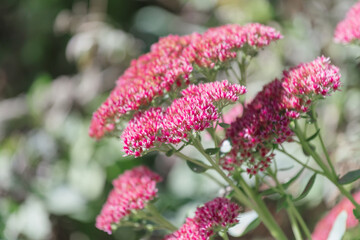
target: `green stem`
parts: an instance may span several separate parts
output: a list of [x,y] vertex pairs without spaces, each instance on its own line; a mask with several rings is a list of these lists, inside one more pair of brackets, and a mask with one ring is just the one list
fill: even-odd
[[193,163],[202,167],[206,169],[210,169],[213,167],[211,166],[210,166],[194,159],[185,155],[180,152],[175,152],[174,154],[177,156],[182,158]]
[[227,233],[227,230],[224,230],[219,233],[219,234],[222,238],[224,240],[229,240]]
[[249,201],[247,197],[234,183],[219,167],[215,162],[209,155],[205,153],[204,149],[199,141],[195,138],[193,138],[193,143],[194,147],[198,149],[198,150],[210,163],[213,167],[214,171],[215,169],[233,189],[235,194],[235,197],[246,206],[251,208],[256,211],[263,222],[270,232],[272,236],[276,239],[283,240],[287,239],[287,238],[271,214],[264,202],[252,190],[241,177],[239,183],[249,197],[253,201]]
[[[324,153],[328,164],[334,176],[335,175],[336,177],[336,172],[332,163],[330,157],[326,148],[322,137],[320,132],[319,131],[318,138],[319,138],[322,149],[322,150]],[[312,106],[311,112],[312,110],[312,116],[314,120],[314,124],[316,129],[316,131],[318,131],[320,130],[317,119],[315,108],[315,106]]]
[[224,188],[226,187],[226,185],[222,183],[217,179],[213,176],[207,172],[204,172],[203,175],[204,175],[211,179],[220,186]]
[[294,216],[291,210],[289,209],[287,209],[287,211],[290,221],[293,232],[296,240],[302,240],[302,236],[298,225]]
[[309,153],[315,161],[323,171],[324,172],[324,176],[328,179],[338,188],[341,193],[351,201],[356,208],[359,213],[360,211],[360,206],[355,200],[351,194],[340,184],[338,183],[338,179],[337,175],[330,170],[328,168],[323,162],[319,155],[312,149],[304,137],[304,136],[296,121],[295,122],[295,127],[294,131],[295,133],[299,139],[301,144],[305,151]]
[[177,230],[177,227],[176,227],[161,215],[158,211],[152,204],[148,204],[147,207],[147,209],[150,213],[153,221],[157,223],[172,232],[173,232]]
[[283,153],[294,160],[295,161],[302,166],[312,171],[321,175],[324,175],[324,173],[311,167],[306,164],[305,164],[298,159],[294,156],[289,153],[283,149],[279,149],[279,147],[277,150]]
[[246,56],[243,56],[242,59],[241,63],[238,63],[238,67],[239,65],[241,79],[240,80],[240,84],[246,86],[246,71],[247,65],[246,60]]
[[289,206],[292,210],[299,223],[302,228],[302,229],[309,240],[313,239],[312,238],[310,230],[309,230],[307,225],[302,217],[293,204],[289,205]]
[[[291,222],[295,221],[295,223],[292,223],[292,226],[295,237],[297,238],[299,233],[298,232],[299,229],[296,220],[297,218],[297,220],[301,226],[301,227],[307,238],[307,239],[311,240],[312,239],[310,229],[309,231],[308,227],[300,214],[296,208],[292,200],[289,198],[287,193],[283,186],[279,181],[276,176],[269,167],[268,172],[269,174],[274,180],[281,193],[286,197],[287,206],[286,208]],[[301,232],[300,235],[300,239],[302,239],[301,236]]]

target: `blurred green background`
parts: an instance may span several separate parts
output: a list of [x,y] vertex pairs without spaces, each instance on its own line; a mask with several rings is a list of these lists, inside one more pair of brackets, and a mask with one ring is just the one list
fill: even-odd
[[[108,95],[118,77],[126,68],[132,59],[148,51],[150,46],[162,36],[170,34],[186,34],[196,31],[201,32],[210,27],[231,23],[259,22],[272,26],[281,31],[285,38],[265,49],[251,64],[249,71],[249,95],[253,96],[266,83],[281,75],[283,69],[305,61],[310,61],[322,54],[330,57],[335,65],[341,67],[343,90],[322,102],[319,111],[326,142],[340,174],[360,167],[360,47],[336,45],[332,39],[334,28],[355,1],[351,0],[323,0],[313,1],[291,0],[94,0],[86,1],[64,0],[1,0],[0,5],[0,239],[40,239],[66,240],[112,239],[125,240],[139,239],[145,233],[122,227],[111,236],[94,228],[95,219],[111,188],[111,181],[124,171],[136,165],[146,164],[162,175],[166,179],[160,186],[160,199],[158,203],[165,215],[180,225],[187,214],[199,204],[209,200],[218,194],[219,189],[205,177],[193,173],[179,160],[153,154],[139,159],[123,157],[120,141],[113,138],[96,141],[88,137],[87,132],[92,113]],[[325,179],[317,178],[317,184],[299,206],[311,228],[338,199],[338,193]],[[258,231],[250,233],[243,239],[269,239],[266,230],[260,227]],[[302,189],[311,174],[305,174],[291,190],[295,193]],[[285,216],[281,212],[275,216],[285,229],[290,230]],[[280,154],[277,161],[284,166],[294,165]],[[295,170],[281,172],[281,177],[284,181],[294,174]],[[142,239],[162,239],[156,233]],[[358,235],[354,229],[346,238]],[[275,208],[276,202],[269,200],[269,206]]]

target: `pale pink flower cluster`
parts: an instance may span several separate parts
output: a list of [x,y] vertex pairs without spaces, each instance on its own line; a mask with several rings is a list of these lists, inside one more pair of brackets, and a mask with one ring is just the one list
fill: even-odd
[[121,219],[131,214],[132,211],[136,210],[140,210],[144,208],[148,202],[152,200],[156,197],[157,193],[156,183],[162,181],[162,178],[157,174],[153,172],[145,166],[140,166],[127,171],[126,171],[112,182],[114,187],[110,193],[107,200],[102,209],[100,214],[96,217],[96,227],[110,234],[112,233],[111,225],[119,223]]
[[[331,230],[336,219],[341,212],[344,211],[347,213],[346,228],[348,229],[356,226],[360,223],[359,222],[353,214],[353,210],[355,209],[354,205],[346,198],[345,198],[332,209],[330,211],[326,216],[319,221],[315,227],[314,231],[312,234],[312,239],[315,240],[324,240],[328,239]],[[353,196],[356,202],[360,203],[360,192],[356,192],[358,193],[353,194]]]
[[195,213],[195,217],[191,218],[187,218],[185,224],[178,230],[170,235],[166,236],[164,240],[207,240],[221,229],[225,229],[237,223],[238,222],[237,217],[240,212],[240,208],[237,204],[233,203],[227,198],[222,198],[218,197],[211,201],[204,204],[204,206],[197,208]]
[[252,175],[265,170],[271,162],[274,156],[272,152],[274,144],[280,144],[286,141],[291,141],[293,133],[289,126],[292,119],[300,117],[301,114],[307,112],[312,102],[329,94],[334,91],[338,90],[340,83],[340,74],[338,68],[330,64],[330,59],[323,57],[319,57],[312,62],[299,64],[299,65],[284,72],[282,80],[276,80],[265,86],[261,92],[260,91],[252,102],[245,106],[243,115],[231,124],[231,128],[227,129],[226,136],[232,143],[232,151],[219,161],[224,169],[231,171],[245,163],[247,167],[247,172]]
[[88,135],[100,139],[105,133],[113,131],[117,127],[117,123],[126,115],[131,115],[141,107],[147,106],[157,97],[161,97],[167,92],[176,90],[190,83],[190,76],[193,71],[193,66],[196,65],[201,68],[213,68],[222,62],[234,59],[237,55],[236,51],[240,50],[245,45],[253,47],[255,49],[265,46],[282,37],[275,29],[255,23],[243,26],[235,25],[227,25],[210,29],[203,34],[196,33],[184,36],[170,35],[159,40],[159,42],[153,45],[150,52],[144,55],[140,56],[137,60],[133,60],[130,66],[118,80],[116,86],[113,90],[108,98],[93,115]]
[[175,100],[167,109],[155,108],[151,108],[143,112],[136,114],[122,133],[121,138],[124,144],[124,150],[127,155],[131,155],[140,156],[144,151],[156,146],[160,146],[163,143],[170,143],[175,144],[179,143],[183,140],[188,140],[189,133],[192,131],[202,131],[207,128],[212,127],[214,122],[219,119],[218,108],[215,106],[220,102],[224,105],[238,100],[238,96],[246,93],[246,88],[237,84],[232,84],[226,81],[206,83],[197,85],[191,85],[182,92],[183,97]]
[[334,38],[336,42],[345,43],[350,43],[356,40],[360,40],[360,20],[359,22],[360,16],[360,1],[358,1],[347,13],[345,19],[340,22],[337,26],[334,34]]

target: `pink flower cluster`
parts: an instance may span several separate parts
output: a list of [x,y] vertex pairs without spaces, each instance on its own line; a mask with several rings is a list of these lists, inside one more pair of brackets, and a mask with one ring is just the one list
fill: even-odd
[[323,57],[319,57],[311,62],[301,64],[284,72],[282,80],[276,80],[265,86],[261,92],[260,91],[252,102],[245,106],[243,115],[231,124],[231,127],[227,129],[226,136],[232,143],[232,150],[225,157],[221,159],[221,164],[224,169],[232,171],[246,162],[248,174],[254,175],[259,171],[264,171],[269,165],[274,157],[272,150],[274,144],[280,144],[286,141],[291,141],[293,133],[289,126],[291,119],[297,118],[303,113],[307,112],[311,103],[315,100],[323,97],[338,89],[340,85],[340,74],[338,68],[330,64],[330,59]]
[[246,45],[257,49],[269,45],[271,42],[282,38],[281,34],[273,28],[256,23],[251,23],[244,26],[233,24],[226,25],[219,27],[209,29],[202,35],[198,34],[190,44],[188,48],[185,49],[184,57],[197,66],[205,68],[214,68],[215,64],[220,64],[229,60],[237,58],[237,51]]
[[[341,212],[344,211],[347,213],[346,228],[351,228],[356,226],[360,223],[359,222],[355,217],[353,214],[353,209],[355,208],[351,202],[346,198],[344,198],[341,202],[334,207],[326,216],[319,221],[315,227],[312,237],[313,240],[324,240],[328,239],[331,230],[336,219]],[[359,203],[360,203],[360,192],[356,192],[353,196],[355,200]]]
[[329,95],[332,92],[337,90],[340,86],[340,77],[339,68],[330,63],[330,59],[322,56],[309,63],[303,63],[295,67],[283,72],[282,85],[286,92],[283,101],[284,106],[288,111],[288,115],[293,118],[298,117],[300,113],[307,112],[313,100]]
[[281,34],[274,29],[257,23],[242,26],[236,25],[227,25],[210,29],[203,34],[196,33],[184,36],[171,35],[160,39],[159,42],[153,45],[150,52],[132,61],[131,65],[117,81],[117,85],[113,90],[108,98],[93,115],[89,131],[89,135],[98,139],[102,137],[105,133],[113,131],[118,123],[124,116],[129,115],[143,106],[147,106],[157,97],[163,96],[165,92],[175,91],[179,88],[190,83],[190,76],[193,71],[193,65],[197,65],[201,68],[213,68],[216,64],[236,58],[237,54],[236,52],[246,45],[256,49],[267,45],[276,40],[282,38]]
[[127,155],[131,155],[140,156],[143,151],[162,144],[163,143],[169,143],[176,144],[188,139],[189,132],[193,131],[201,131],[212,126],[214,122],[219,119],[218,108],[215,106],[220,103],[225,106],[228,103],[237,101],[239,95],[246,93],[246,88],[237,84],[232,84],[226,81],[206,83],[197,85],[191,85],[186,89],[182,91],[183,98],[175,99],[169,107],[164,110],[160,108],[151,108],[143,112],[137,113],[124,130],[121,137],[124,144],[124,150]]
[[185,223],[179,230],[175,232],[170,235],[166,236],[165,240],[207,240],[217,232],[222,229],[229,227],[238,222],[237,217],[240,211],[240,207],[236,204],[231,202],[227,199],[218,197],[211,201],[204,204],[204,206],[197,209],[195,213],[195,217],[191,218],[187,218]]
[[359,22],[360,14],[360,1],[358,1],[348,12],[344,20],[340,22],[337,26],[334,34],[334,38],[336,42],[345,43],[350,43],[356,40],[360,40],[360,20]]
[[139,210],[144,208],[148,202],[155,198],[157,193],[156,183],[162,181],[162,178],[157,174],[153,172],[145,166],[140,166],[127,171],[126,171],[112,182],[114,187],[110,193],[107,200],[102,209],[100,214],[96,217],[96,227],[110,234],[112,233],[111,225],[119,223],[121,219],[131,214],[132,210]]

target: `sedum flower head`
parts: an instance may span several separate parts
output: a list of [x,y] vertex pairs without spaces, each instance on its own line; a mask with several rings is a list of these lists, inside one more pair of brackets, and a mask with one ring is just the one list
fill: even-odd
[[347,13],[345,19],[340,22],[337,26],[334,34],[334,38],[336,42],[345,43],[351,43],[351,42],[360,40],[360,20],[359,22],[360,14],[360,1],[358,1]]
[[253,51],[268,45],[272,42],[282,38],[281,34],[273,28],[256,23],[251,23],[243,26],[232,24],[222,26],[208,29],[204,34],[196,36],[185,51],[184,54],[186,59],[190,59],[190,61],[201,68],[213,68],[222,63],[236,58],[238,54],[237,51],[246,46],[253,48]]
[[183,140],[189,140],[189,136],[194,131],[198,132],[213,126],[213,123],[219,119],[219,107],[238,100],[238,96],[245,93],[246,89],[242,86],[237,84],[231,84],[225,80],[221,82],[214,82],[195,85],[191,85],[182,92],[183,97],[174,100],[170,106],[164,109],[160,108],[152,108],[143,112],[139,112],[129,123],[123,132],[121,138],[124,144],[124,150],[127,155],[131,155],[140,156],[144,151],[160,145],[163,143],[168,144],[175,144],[179,143]]
[[[348,199],[344,198],[343,200],[334,207],[330,211],[327,215],[320,220],[315,227],[314,231],[312,234],[312,239],[317,240],[324,240],[328,239],[331,230],[336,219],[340,213],[344,211],[347,213],[346,228],[351,228],[357,226],[359,222],[356,218],[353,213],[354,206]],[[353,196],[355,200],[359,203],[360,201],[360,192],[356,192]]]
[[244,107],[243,113],[242,117],[237,118],[226,131],[226,138],[231,139],[232,145],[232,151],[219,161],[224,169],[231,171],[245,163],[247,167],[247,172],[253,175],[260,171],[264,171],[268,167],[272,160],[273,156],[272,152],[273,144],[279,144],[285,141],[290,141],[293,134],[289,127],[290,119],[284,113],[281,102],[284,92],[281,81],[275,80],[263,88],[249,104]]
[[117,81],[115,87],[108,98],[93,115],[89,131],[90,136],[97,138],[101,138],[106,132],[111,132],[115,127],[116,122],[124,116],[132,111],[137,111],[140,107],[149,105],[155,97],[163,95],[165,91],[170,91],[173,84],[180,86],[184,82],[189,83],[189,76],[192,70],[192,66],[181,57],[182,50],[190,43],[191,36],[179,36],[171,35],[159,40],[159,42],[153,45],[150,52],[141,56],[137,59],[132,61],[129,67]]
[[114,187],[110,193],[107,200],[102,209],[100,214],[96,217],[96,227],[110,234],[112,233],[112,224],[117,224],[125,217],[130,215],[132,211],[144,209],[148,201],[152,200],[156,197],[157,193],[156,183],[162,181],[162,178],[157,174],[153,172],[145,166],[140,166],[127,171],[126,171],[112,182]]
[[172,35],[162,38],[152,46],[150,52],[141,56],[137,59],[132,61],[130,66],[118,80],[115,87],[108,98],[93,115],[89,130],[89,136],[99,139],[107,133],[116,129],[119,122],[123,119],[142,108],[149,106],[158,97],[162,97],[166,92],[176,91],[186,85],[190,84],[190,78],[193,71],[193,66],[197,66],[201,69],[206,68],[211,68],[224,62],[234,59],[237,55],[237,51],[244,50],[243,46],[249,46],[255,49],[261,48],[282,37],[275,29],[256,23],[243,26],[235,25],[228,25],[210,29],[203,34],[195,33],[183,36]]
[[246,105],[242,116],[236,119],[227,130],[226,137],[232,141],[232,150],[224,157],[221,160],[222,167],[227,170],[232,171],[241,166],[245,163],[246,171],[252,175],[265,170],[271,162],[274,156],[272,152],[274,144],[280,144],[286,141],[292,141],[292,137],[293,133],[289,126],[292,119],[300,117],[300,115],[308,111],[311,104],[318,99],[323,97],[338,89],[340,85],[340,76],[339,69],[335,66],[330,64],[330,59],[323,57],[319,57],[313,61],[308,63],[302,63],[295,67],[283,72],[283,76],[281,80],[275,80],[264,87],[262,91],[257,94],[253,101]]
[[239,221],[236,218],[240,211],[240,207],[236,204],[225,198],[218,197],[211,201],[204,204],[204,206],[197,208],[195,213],[195,217],[191,218],[187,218],[185,224],[178,230],[170,235],[166,236],[165,240],[207,240],[216,233],[222,229],[226,229]]
[[332,92],[338,90],[340,86],[340,76],[339,69],[335,66],[331,64],[330,59],[322,56],[315,59],[314,61],[306,63],[302,63],[295,67],[283,72],[282,84],[286,92],[283,99],[284,107],[289,110],[294,110],[299,113],[307,112],[311,103],[319,98],[327,96]]

